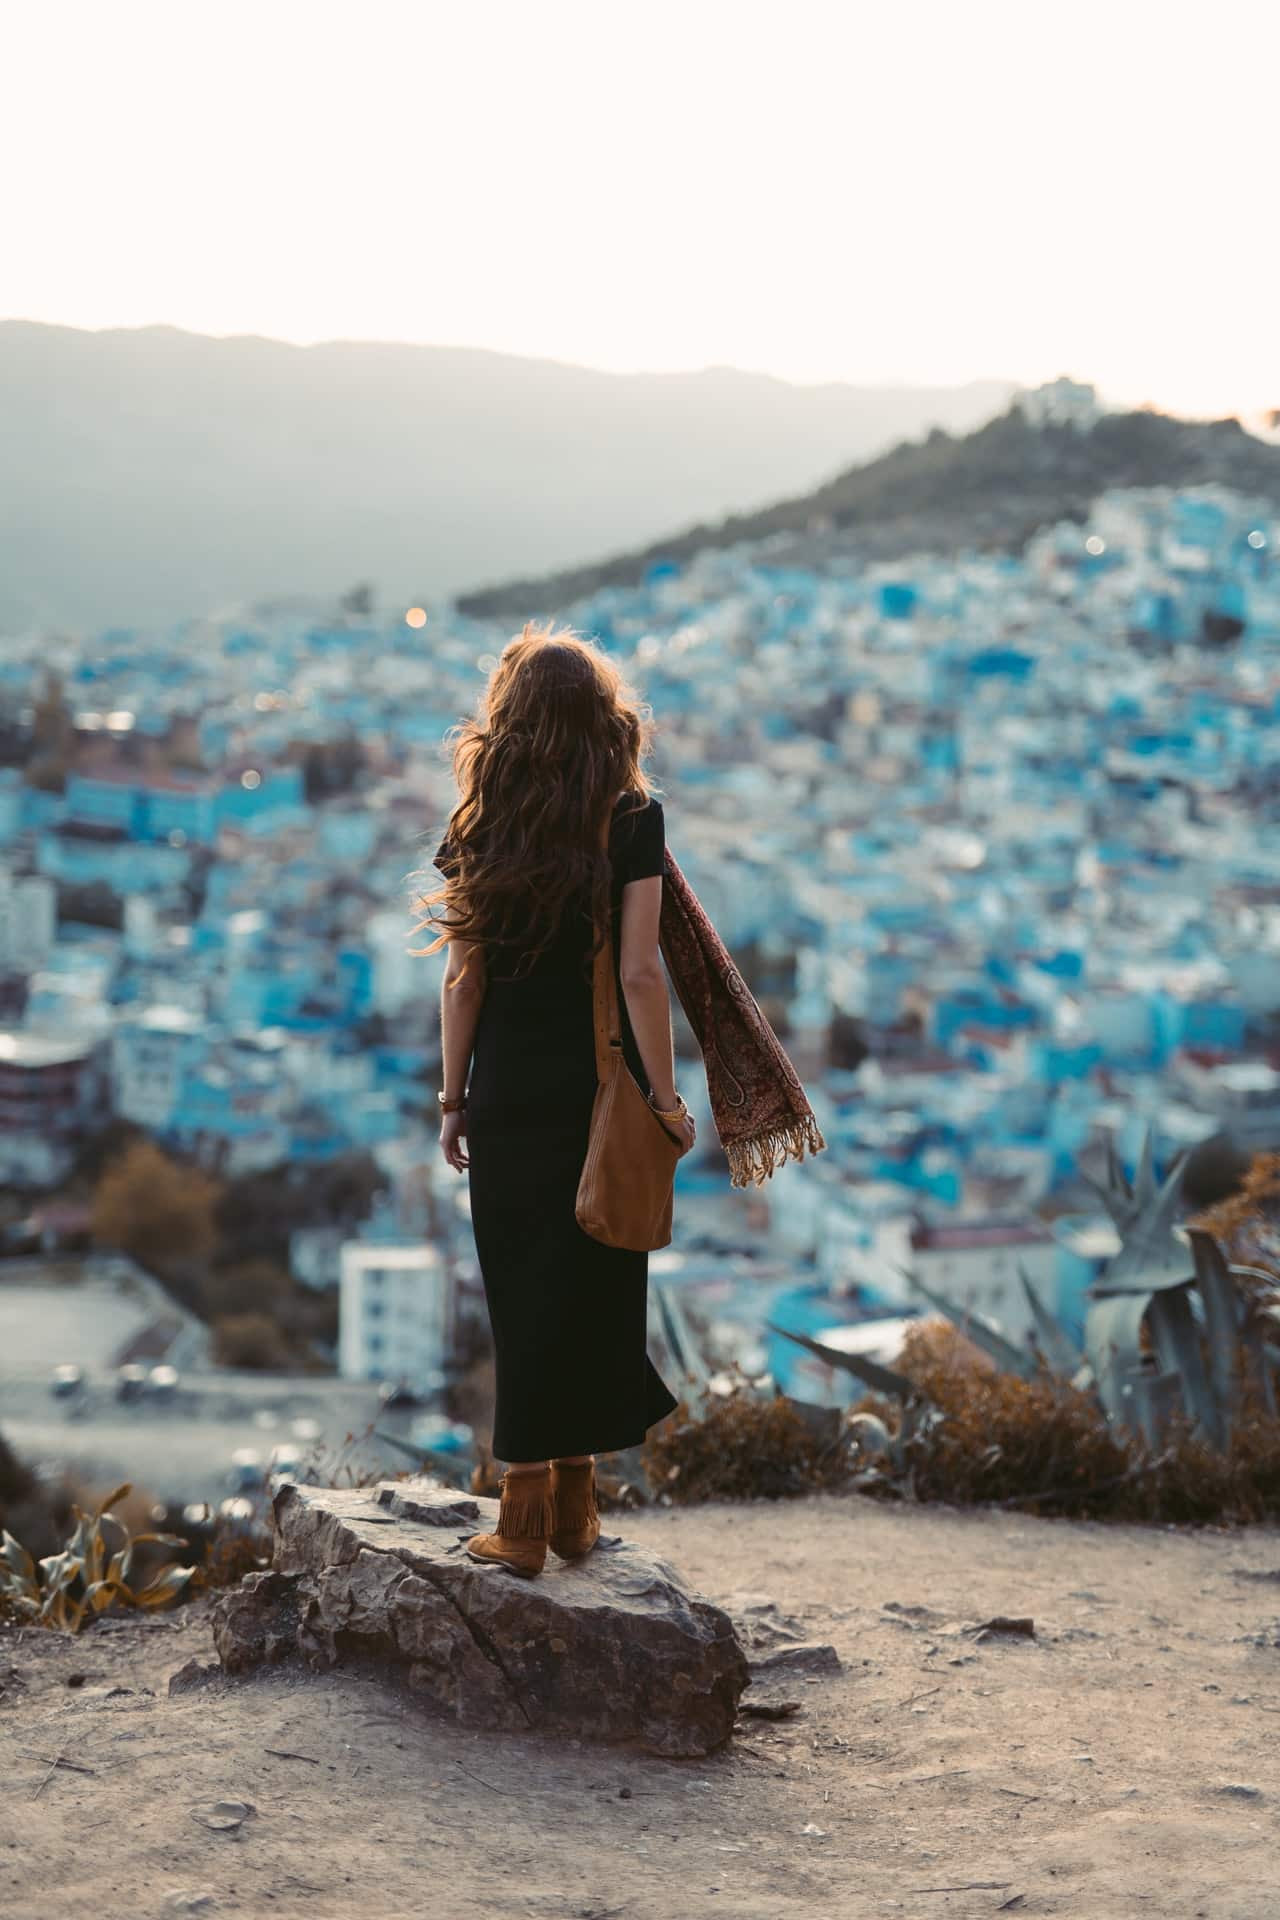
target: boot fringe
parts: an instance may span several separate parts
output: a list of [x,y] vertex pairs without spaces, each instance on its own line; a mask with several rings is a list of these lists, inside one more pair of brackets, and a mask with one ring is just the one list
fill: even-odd
[[725,1149],[731,1172],[731,1185],[736,1187],[759,1186],[790,1158],[801,1161],[807,1151],[811,1156],[826,1148],[826,1142],[811,1111],[782,1126],[765,1129],[747,1138],[730,1142]]
[[544,1540],[549,1537],[555,1522],[555,1510],[550,1488],[550,1470],[538,1473],[505,1475],[503,1479],[496,1533],[502,1539]]
[[597,1503],[595,1465],[594,1460],[586,1464],[554,1462],[553,1466],[554,1480],[553,1508],[557,1532],[563,1534],[571,1533],[595,1523],[600,1517]]

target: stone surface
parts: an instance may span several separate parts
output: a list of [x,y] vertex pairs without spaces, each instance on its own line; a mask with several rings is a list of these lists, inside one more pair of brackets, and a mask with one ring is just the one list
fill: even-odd
[[379,1483],[374,1493],[378,1504],[388,1510],[393,1517],[419,1521],[423,1524],[476,1531],[480,1517],[479,1504],[474,1497],[459,1493],[452,1489],[432,1486],[423,1487],[413,1483],[389,1481]]
[[751,1670],[753,1681],[780,1679],[784,1680],[796,1674],[819,1676],[838,1675],[843,1669],[837,1650],[828,1643],[806,1642],[792,1646],[785,1646],[752,1659]]
[[[584,1561],[566,1565],[549,1554],[543,1574],[530,1581],[468,1559],[462,1541],[496,1525],[498,1503],[408,1480],[377,1489],[328,1489],[285,1484],[274,1498],[275,1548],[273,1572],[253,1575],[213,1605],[215,1647],[226,1671],[237,1674],[296,1649],[315,1666],[338,1664],[346,1655],[378,1655],[403,1669],[409,1686],[459,1723],[478,1727],[559,1730],[602,1741],[634,1742],[659,1755],[679,1757],[707,1754],[728,1739],[748,1673],[746,1658],[725,1612],[686,1590],[672,1568],[624,1540],[603,1541]],[[462,1526],[439,1518],[442,1507],[476,1511]]]
[[201,1662],[193,1656],[170,1675],[167,1685],[167,1693],[172,1696],[224,1683],[225,1677],[222,1668],[217,1661]]
[[214,1644],[223,1669],[230,1674],[246,1672],[261,1665],[285,1659],[298,1651],[301,1600],[296,1579],[274,1570],[251,1573],[215,1601],[212,1611]]

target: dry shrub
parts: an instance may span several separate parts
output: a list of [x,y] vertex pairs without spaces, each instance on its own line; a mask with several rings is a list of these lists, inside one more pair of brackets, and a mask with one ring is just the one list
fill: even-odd
[[1253,1157],[1238,1192],[1192,1218],[1189,1224],[1209,1232],[1219,1242],[1229,1261],[1274,1272],[1280,1284],[1280,1153],[1260,1153]]
[[[127,1492],[110,1506],[111,1514],[126,1527],[131,1535],[140,1535],[155,1530],[159,1523],[158,1516],[164,1511],[153,1492],[140,1485],[129,1483]],[[111,1483],[72,1471],[63,1475],[58,1492],[70,1502],[86,1511],[94,1510],[111,1488]],[[173,1559],[171,1553],[160,1558]]]
[[972,1365],[963,1350],[972,1344],[952,1328],[925,1339],[912,1332],[905,1343],[899,1367],[943,1417],[924,1426],[908,1446],[911,1483],[918,1498],[960,1504],[1033,1499],[1043,1511],[1071,1514],[1096,1511],[1099,1495],[1127,1473],[1133,1464],[1129,1450],[1090,1396],[1046,1373],[1031,1381]]
[[256,1520],[252,1523],[232,1522],[220,1516],[207,1543],[203,1563],[207,1587],[222,1589],[236,1586],[247,1574],[269,1568],[272,1559],[273,1543],[271,1529],[262,1521]]
[[1057,1515],[1181,1524],[1238,1524],[1280,1516],[1280,1422],[1247,1400],[1228,1448],[1222,1453],[1200,1439],[1186,1419],[1175,1420],[1164,1444],[1155,1454],[1110,1424],[1094,1398],[1046,1372],[1031,1380],[970,1368],[962,1350],[970,1345],[959,1332],[918,1340],[914,1329],[904,1346],[900,1367],[943,1417],[922,1427],[906,1446],[909,1485],[918,1499],[956,1504],[1001,1503]]
[[481,1445],[478,1449],[478,1459],[473,1469],[470,1481],[470,1491],[480,1497],[495,1498],[500,1496],[503,1467],[494,1457],[489,1449]]
[[913,1380],[927,1372],[932,1378],[942,1374],[960,1381],[969,1381],[978,1376],[990,1376],[996,1372],[995,1361],[955,1325],[940,1314],[930,1314],[913,1323],[905,1334],[895,1369]]
[[[91,1478],[76,1470],[61,1470],[56,1477],[44,1478],[18,1458],[0,1433],[0,1523],[37,1561],[61,1550],[74,1525],[74,1506],[91,1512],[110,1489],[111,1483]],[[113,1505],[111,1511],[134,1535],[153,1530],[156,1496],[144,1488],[131,1485],[127,1494]]]
[[1124,1487],[1118,1517],[1174,1524],[1217,1525],[1249,1524],[1280,1519],[1280,1420],[1249,1406],[1237,1422],[1227,1452],[1214,1450],[1192,1432],[1189,1423],[1179,1422],[1159,1456],[1141,1461],[1134,1479]]
[[717,1499],[774,1499],[836,1489],[847,1485],[853,1470],[849,1449],[841,1433],[841,1416],[818,1409],[816,1420],[784,1396],[763,1400],[744,1387],[711,1400],[700,1418],[684,1402],[649,1436],[641,1458],[652,1491],[680,1504]]

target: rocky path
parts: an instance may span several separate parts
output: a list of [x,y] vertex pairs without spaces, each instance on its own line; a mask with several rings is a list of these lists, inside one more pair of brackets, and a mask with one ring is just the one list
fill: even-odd
[[[396,1686],[375,1675],[278,1670],[169,1697],[169,1675],[212,1649],[202,1602],[176,1616],[99,1627],[79,1640],[0,1631],[0,1915],[83,1907],[101,1920],[179,1912],[379,1920],[486,1915],[572,1920],[704,1920],[857,1920],[861,1916],[1048,1915],[1273,1920],[1280,1908],[1280,1535],[1158,1533],[994,1515],[915,1511],[835,1500],[632,1515],[625,1531],[734,1613],[763,1671],[744,1701],[778,1717],[744,1716],[731,1747],[707,1759],[675,1762],[545,1734],[471,1733],[430,1718]],[[840,1666],[827,1657],[791,1652],[800,1642],[835,1647]]]

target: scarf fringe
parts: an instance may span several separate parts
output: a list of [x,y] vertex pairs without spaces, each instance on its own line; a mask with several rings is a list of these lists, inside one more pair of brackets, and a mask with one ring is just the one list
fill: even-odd
[[802,1160],[807,1152],[812,1155],[826,1148],[826,1142],[811,1111],[783,1125],[765,1129],[744,1139],[730,1142],[725,1149],[731,1172],[731,1185],[736,1187],[759,1186],[789,1159]]

